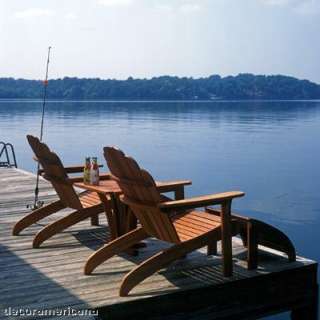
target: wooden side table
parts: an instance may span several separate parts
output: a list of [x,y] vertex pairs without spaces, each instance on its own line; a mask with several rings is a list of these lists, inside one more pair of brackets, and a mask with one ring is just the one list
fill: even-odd
[[[100,181],[99,185],[84,184],[83,182],[74,182],[75,186],[83,189],[93,191],[98,194],[101,201],[104,205],[106,214],[108,221],[112,240],[134,229],[137,224],[137,219],[127,206],[121,202],[119,197],[122,193],[118,183],[109,176]],[[184,187],[193,183],[189,180],[178,180],[174,181],[157,181],[156,184],[158,189],[161,193],[174,192],[175,199],[179,200],[184,198]]]

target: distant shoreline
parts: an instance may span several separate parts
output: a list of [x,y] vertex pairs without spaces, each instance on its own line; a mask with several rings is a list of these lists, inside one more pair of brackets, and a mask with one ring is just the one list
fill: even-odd
[[[62,79],[55,79],[49,80],[47,90],[47,98],[51,100],[76,101],[140,101],[161,101],[165,102],[178,101],[194,102],[201,101],[226,101],[241,100],[245,101],[290,100],[320,100],[320,85],[307,80],[302,80],[282,75],[267,75],[238,74],[240,75],[222,77],[218,75],[214,75],[204,78],[182,78],[171,76],[163,76],[150,79],[134,79],[130,77],[126,80],[118,80],[112,79],[106,80],[91,78],[74,78],[66,77]],[[0,99],[40,99],[43,95],[43,81],[8,78],[0,78]]]

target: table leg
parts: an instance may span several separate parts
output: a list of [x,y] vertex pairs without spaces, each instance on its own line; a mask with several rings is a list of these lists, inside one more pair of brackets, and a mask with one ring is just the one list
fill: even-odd
[[[128,206],[121,202],[118,195],[114,194],[111,194],[111,201],[113,210],[113,214],[115,218],[117,227],[117,237],[118,237],[136,228],[137,224],[137,220],[136,218]],[[131,248],[127,249],[125,252],[130,255],[136,255],[138,254],[137,247],[141,247],[139,243]]]
[[110,201],[105,194],[101,194],[99,193],[99,197],[104,206],[105,210],[105,212],[109,227],[110,228],[111,240],[115,239],[119,236],[118,233],[117,221],[116,221],[113,207],[112,200],[111,198],[111,204]]
[[[129,206],[125,206],[126,212],[126,217],[127,223],[126,228],[126,232],[129,232],[137,228],[137,222],[138,222],[136,217],[132,211]],[[133,245],[134,250],[135,249],[143,248],[146,247],[146,243],[144,242],[139,242]]]
[[121,202],[121,201],[117,195],[111,195],[112,204],[113,208],[113,214],[115,215],[115,219],[117,222],[117,236],[120,236],[130,231],[131,231],[137,227],[137,219],[128,206]]
[[126,233],[137,228],[137,219],[134,214],[131,210],[129,206],[125,206],[124,209],[126,211],[125,215],[126,217],[126,222],[125,231]]
[[111,202],[111,209],[113,220],[113,224],[115,238],[114,236],[113,239],[122,235],[121,228],[121,222],[119,209],[118,204],[118,198],[112,193],[110,194]]

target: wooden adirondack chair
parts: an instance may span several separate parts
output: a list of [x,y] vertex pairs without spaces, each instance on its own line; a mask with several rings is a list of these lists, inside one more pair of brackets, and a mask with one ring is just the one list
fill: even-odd
[[[243,192],[236,191],[179,200],[161,202],[161,198],[151,174],[140,168],[134,159],[128,157],[121,151],[111,147],[105,147],[104,153],[110,170],[113,176],[118,182],[123,192],[122,201],[129,206],[140,222],[141,226],[104,246],[89,258],[85,267],[85,274],[90,274],[95,267],[91,262],[95,260],[93,257],[101,256],[105,260],[122,251],[128,247],[148,237],[153,237],[173,244],[173,246],[156,254],[139,265],[126,275],[121,285],[120,296],[126,296],[132,288],[149,276],[172,262],[201,247],[208,246],[208,253],[214,253],[216,249],[216,242],[222,239],[223,273],[226,277],[232,275],[232,251],[231,236],[238,233],[237,226],[231,218],[231,203],[234,198],[245,196]],[[214,215],[209,213],[191,210],[195,208],[221,204],[221,216]]]
[[[98,214],[104,213],[104,207],[98,196],[95,192],[84,192],[78,195],[74,189],[72,183],[78,180],[77,178],[73,179],[68,177],[67,172],[58,156],[36,137],[28,135],[27,139],[34,153],[42,168],[44,178],[50,182],[57,193],[60,199],[31,212],[16,223],[13,229],[13,235],[17,235],[26,228],[44,218],[65,208],[71,208],[77,210],[49,224],[37,233],[33,241],[33,247],[37,248],[47,239],[69,227],[85,219],[90,218],[93,225],[98,223]],[[72,173],[77,172],[77,168],[73,167],[68,171]],[[82,170],[84,167],[78,168]]]

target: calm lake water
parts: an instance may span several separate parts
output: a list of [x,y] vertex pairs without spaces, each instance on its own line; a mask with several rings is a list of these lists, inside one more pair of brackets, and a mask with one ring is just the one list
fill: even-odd
[[[241,190],[247,192],[245,197],[234,201],[233,208],[246,215],[257,217],[282,229],[293,241],[299,254],[319,261],[320,223],[320,101],[308,102],[199,102],[195,103],[167,102],[48,102],[46,112],[44,141],[59,154],[66,164],[75,164],[84,162],[84,157],[97,155],[103,164],[102,147],[108,145],[116,145],[135,158],[158,179],[191,179],[194,186],[187,188],[187,195],[197,195],[232,190]],[[0,101],[0,140],[11,142],[15,145],[19,167],[31,171],[35,170],[32,154],[25,137],[29,133],[39,136],[41,101]],[[286,314],[271,319],[289,319]]]

